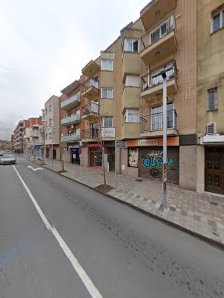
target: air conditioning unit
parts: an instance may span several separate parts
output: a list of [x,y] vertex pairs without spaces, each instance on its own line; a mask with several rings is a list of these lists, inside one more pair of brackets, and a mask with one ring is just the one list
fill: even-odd
[[214,122],[210,123],[208,123],[206,129],[207,136],[208,135],[216,134],[217,132],[217,130],[216,123]]

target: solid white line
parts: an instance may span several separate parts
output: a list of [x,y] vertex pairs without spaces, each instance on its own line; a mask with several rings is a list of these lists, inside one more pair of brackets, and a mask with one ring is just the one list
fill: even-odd
[[37,203],[36,199],[34,197],[26,184],[22,178],[14,165],[13,166],[13,167],[17,175],[24,187],[35,207],[40,217],[49,231],[51,231],[66,256],[67,257],[76,273],[77,273],[88,291],[92,298],[103,298],[103,297],[95,286],[90,278],[84,270],[66,243],[63,239],[58,232],[55,227],[51,226],[51,225],[47,219],[43,212]]

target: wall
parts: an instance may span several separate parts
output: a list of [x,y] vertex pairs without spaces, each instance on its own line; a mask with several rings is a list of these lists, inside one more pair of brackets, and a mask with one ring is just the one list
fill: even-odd
[[197,147],[196,145],[194,146],[180,146],[180,166],[180,170],[179,168],[180,174],[180,183],[179,183],[181,187],[192,190],[196,190],[197,170]]

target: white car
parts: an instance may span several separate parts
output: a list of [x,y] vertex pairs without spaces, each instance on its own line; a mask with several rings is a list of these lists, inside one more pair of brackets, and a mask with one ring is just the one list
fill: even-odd
[[16,164],[16,157],[12,154],[5,153],[1,156],[0,157],[0,164]]

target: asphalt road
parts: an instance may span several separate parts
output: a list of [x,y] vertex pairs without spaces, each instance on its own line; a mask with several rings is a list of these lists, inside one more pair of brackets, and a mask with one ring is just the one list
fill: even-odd
[[[204,242],[142,214],[103,195],[98,193],[46,169],[34,171],[27,166],[38,167],[22,158],[18,158],[16,169],[28,188],[28,193],[12,166],[0,166],[0,298],[66,298],[99,297],[88,284],[88,277],[97,291],[105,298],[166,298],[202,297],[207,298],[224,297],[224,252]],[[47,229],[32,200],[31,196],[35,199],[51,227]],[[66,255],[66,249],[55,236],[54,227],[71,252]],[[75,256],[81,268],[75,267],[71,260]],[[79,273],[84,271],[85,275]]]

